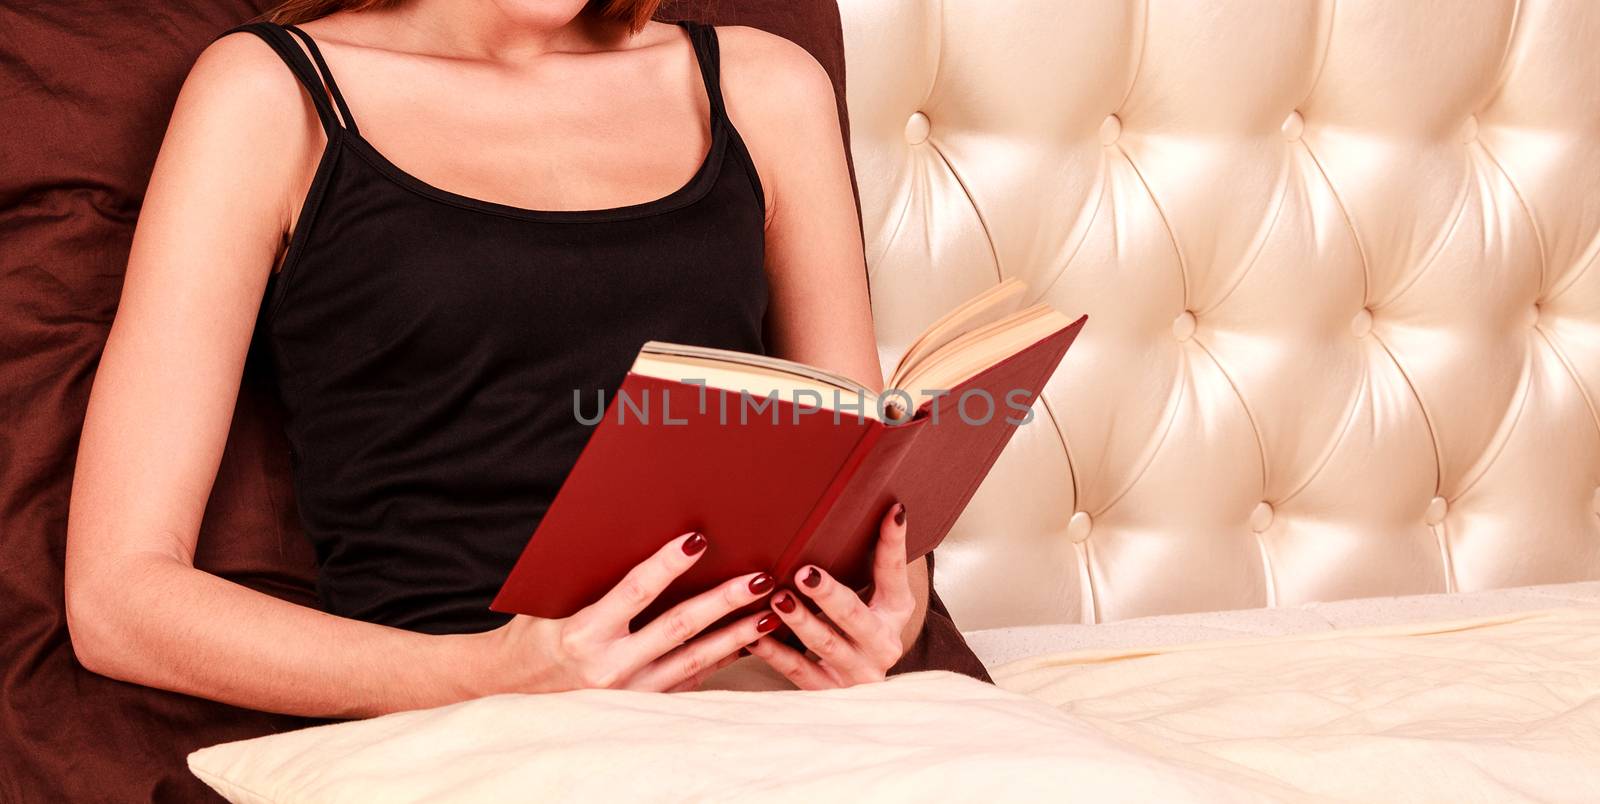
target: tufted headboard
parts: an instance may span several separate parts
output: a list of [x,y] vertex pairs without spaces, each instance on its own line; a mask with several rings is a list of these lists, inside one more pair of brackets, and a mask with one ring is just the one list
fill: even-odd
[[1321,0],[1009,0],[846,0],[842,4],[853,142],[882,357],[891,366],[912,337],[943,310],[1004,277],[1024,277],[1037,295],[1091,322],[938,557],[940,591],[962,628],[1110,620],[1153,614],[1600,578],[1600,47],[1600,4],[1587,0]]

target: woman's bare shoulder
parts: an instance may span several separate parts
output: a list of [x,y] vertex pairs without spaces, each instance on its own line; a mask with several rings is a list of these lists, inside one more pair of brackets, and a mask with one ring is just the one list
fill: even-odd
[[251,33],[239,32],[218,38],[202,51],[186,78],[172,113],[163,147],[166,174],[186,184],[225,182],[244,192],[287,198],[287,193],[316,158],[323,139],[321,125],[310,98],[289,68],[267,43]]
[[804,186],[818,181],[821,174],[844,165],[841,127],[833,85],[827,72],[810,53],[787,39],[749,27],[718,27],[722,84],[727,111],[751,155],[764,190],[769,223],[778,207],[778,196],[805,196]]
[[831,78],[819,62],[806,50],[788,39],[759,29],[743,26],[718,26],[717,30],[722,63],[722,81],[730,106],[735,104],[761,115],[789,119],[796,115],[821,116],[827,121],[836,122],[836,102]]
[[191,69],[182,91],[192,98],[204,100],[209,105],[252,109],[256,113],[270,116],[275,109],[296,112],[300,109],[301,85],[287,65],[265,41],[252,33],[240,31],[220,37],[203,50]]
[[263,39],[249,32],[236,32],[216,39],[201,52],[186,78],[173,111],[168,136],[195,137],[217,142],[220,150],[254,151],[265,162],[274,156],[287,157],[288,164],[299,165],[321,137],[321,126],[314,105],[291,69]]
[[[262,260],[247,267],[266,274],[320,155],[323,137],[319,120],[295,77],[267,44],[248,32],[221,37],[206,48],[192,66],[173,108],[144,199],[135,238],[135,256],[157,254],[161,263],[180,266],[201,260],[236,259],[245,248],[260,248]],[[161,282],[170,283],[205,273],[201,267],[185,275],[162,275]]]

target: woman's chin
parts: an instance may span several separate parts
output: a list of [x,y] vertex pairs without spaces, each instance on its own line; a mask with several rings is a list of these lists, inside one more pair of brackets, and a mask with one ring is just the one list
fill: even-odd
[[562,27],[572,22],[588,4],[587,0],[490,0],[500,14],[516,24],[543,29]]

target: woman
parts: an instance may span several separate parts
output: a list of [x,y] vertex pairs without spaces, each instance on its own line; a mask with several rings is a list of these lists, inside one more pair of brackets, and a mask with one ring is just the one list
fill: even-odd
[[[69,629],[81,663],[106,675],[262,710],[317,716],[364,716],[493,694],[603,687],[687,691],[747,650],[805,689],[882,680],[928,627],[929,565],[905,560],[905,508],[884,515],[870,601],[808,566],[788,580],[758,574],[733,578],[630,633],[628,621],[725,534],[663,534],[664,545],[593,605],[564,620],[495,615],[486,607],[589,435],[572,415],[572,394],[616,388],[641,342],[650,338],[781,355],[864,379],[879,378],[858,233],[831,85],[820,67],[796,46],[756,30],[649,22],[656,0],[295,0],[261,22],[217,39],[196,62],[175,107],[136,232],[122,298],[90,399],[71,500],[66,581]],[[253,335],[269,351],[284,401],[300,513],[317,550],[322,611],[306,610],[194,569],[195,541]],[[769,609],[708,631],[723,614],[765,597]],[[959,670],[983,674],[957,635]],[[782,622],[794,633],[793,643],[765,636]]]

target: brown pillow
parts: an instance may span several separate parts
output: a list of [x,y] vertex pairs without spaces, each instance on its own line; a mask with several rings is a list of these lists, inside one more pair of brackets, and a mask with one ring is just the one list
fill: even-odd
[[[0,801],[145,801],[216,800],[185,768],[184,756],[199,747],[294,728],[308,721],[248,711],[106,679],[83,670],[74,660],[63,617],[62,565],[67,509],[75,451],[93,373],[117,304],[132,231],[148,177],[180,84],[199,52],[220,32],[259,13],[260,0],[172,0],[157,4],[132,0],[0,2],[0,108],[5,109],[0,157],[0,625]],[[299,528],[290,490],[287,450],[270,376],[253,357],[203,524],[196,564],[233,580],[290,600],[314,605],[311,551]],[[807,47],[830,71],[842,100],[843,56],[838,11],[832,0],[727,0],[718,3],[669,1],[662,15],[765,28]]]

